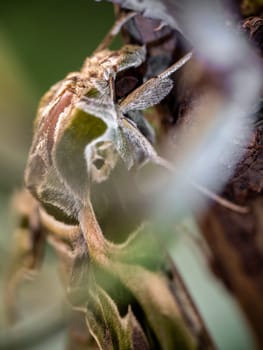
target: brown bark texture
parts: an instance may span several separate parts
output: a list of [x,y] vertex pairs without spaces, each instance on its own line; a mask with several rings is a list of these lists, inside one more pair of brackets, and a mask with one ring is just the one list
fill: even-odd
[[[204,214],[198,217],[199,226],[211,252],[209,263],[212,271],[224,284],[227,289],[239,303],[255,335],[259,348],[263,348],[263,334],[262,330],[263,318],[263,218],[262,212],[263,204],[263,124],[262,101],[253,124],[253,130],[250,141],[242,158],[235,167],[234,173],[225,186],[221,193],[223,197],[236,204],[248,207],[250,211],[246,214],[236,213],[218,204],[211,202]],[[217,86],[219,80],[208,72],[201,74],[191,87],[186,83],[188,76],[179,72],[174,78],[176,82],[175,87],[170,95],[158,106],[157,123],[161,131],[159,135],[160,139],[170,140],[176,146],[178,128],[186,130],[193,128],[198,121],[194,120],[194,115],[191,111],[201,97],[207,94]],[[156,75],[155,66],[162,70],[168,66],[189,49],[190,45],[179,32],[167,26],[158,31],[149,30],[150,26],[157,27],[158,21],[148,19],[138,15],[124,28],[123,35],[128,43],[146,44],[148,48],[147,70],[149,76]],[[233,8],[233,15],[237,29],[243,32],[251,43],[251,50],[255,50],[261,58],[263,54],[263,28],[262,5],[251,6],[245,1],[238,1]],[[236,21],[236,17],[241,19]]]

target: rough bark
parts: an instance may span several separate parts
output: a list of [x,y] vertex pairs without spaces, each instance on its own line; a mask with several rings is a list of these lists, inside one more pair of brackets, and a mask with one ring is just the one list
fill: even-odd
[[[262,216],[263,204],[263,149],[262,102],[261,109],[257,114],[256,120],[250,142],[244,155],[236,166],[234,173],[220,195],[237,204],[248,206],[250,210],[248,214],[239,214],[212,202],[204,215],[200,216],[198,220],[202,233],[210,248],[211,254],[210,266],[217,277],[222,280],[229,292],[237,299],[255,334],[259,347],[263,347],[263,335],[262,331],[263,317],[263,220]],[[193,115],[191,111],[198,100],[215,87],[217,78],[208,74],[204,75],[191,87],[186,87],[184,75],[179,73],[177,80],[177,86],[158,108],[159,125],[162,130],[164,139],[169,138],[176,146],[178,126],[183,127],[186,131],[194,127],[196,121],[188,118]],[[150,42],[146,23],[150,23],[148,19],[138,17],[134,19],[133,27],[126,27],[125,36],[129,42],[146,43],[149,47],[148,71],[152,70],[151,62],[165,62],[169,64],[188,44],[184,41],[180,41],[181,36],[172,29],[165,27],[165,35],[161,36],[162,31],[158,32],[159,37],[155,36],[155,45]],[[239,27],[245,32],[255,47],[258,54],[262,56],[263,42],[263,18],[259,15],[263,5],[239,1],[235,9],[240,11],[233,16],[244,15],[243,21]],[[252,14],[255,16],[248,18],[244,17]]]

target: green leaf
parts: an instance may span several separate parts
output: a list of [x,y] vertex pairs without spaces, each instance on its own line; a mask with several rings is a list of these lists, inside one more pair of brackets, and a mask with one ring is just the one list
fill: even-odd
[[168,283],[164,276],[160,273],[148,271],[142,267],[115,263],[112,267],[117,273],[120,279],[133,295],[141,306],[145,314],[150,326],[153,330],[163,350],[185,349],[193,349],[191,338],[181,320],[179,312],[173,296],[168,287]]
[[130,306],[127,315],[123,317],[120,316],[118,309],[115,303],[112,299],[103,289],[96,285],[94,289],[94,293],[90,293],[91,297],[87,306],[87,322],[91,332],[95,337],[100,348],[104,350],[149,350],[149,345],[141,327],[132,312]]
[[[150,256],[155,249],[148,251],[150,239],[154,240],[154,236],[147,235],[147,239],[140,242],[139,237],[144,238],[144,230],[138,231],[137,235],[123,244],[116,245],[108,241],[104,238],[95,216],[91,203],[83,212],[81,218],[81,226],[87,242],[90,260],[93,267],[94,277],[97,283],[103,284],[104,289],[110,290],[110,294],[114,294],[114,287],[119,292],[119,284],[126,288],[127,304],[138,304],[144,314],[140,316],[140,322],[144,319],[143,323],[151,332],[162,350],[173,350],[177,348],[181,350],[189,350],[194,348],[193,340],[185,325],[182,320],[173,294],[169,287],[169,283],[161,267],[161,260],[165,258],[159,255],[157,251],[154,256],[157,262],[155,270],[151,271],[146,267],[140,265],[147,255],[147,252]],[[106,322],[109,325],[113,306],[106,304],[100,299],[102,305],[105,312]],[[110,334],[114,334],[114,330],[110,328]],[[104,274],[106,278],[101,278]],[[131,259],[134,254],[134,260]],[[153,337],[150,335],[149,340]],[[136,253],[136,245],[138,250]]]

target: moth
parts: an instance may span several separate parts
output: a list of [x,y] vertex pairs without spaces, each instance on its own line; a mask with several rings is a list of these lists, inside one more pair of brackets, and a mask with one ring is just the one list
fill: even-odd
[[[35,270],[41,259],[43,242],[47,239],[64,262],[68,282],[67,291],[73,307],[84,312],[89,330],[100,349],[144,349],[157,348],[171,350],[179,346],[183,349],[193,349],[193,338],[179,316],[178,309],[165,272],[161,268],[164,257],[151,234],[147,224],[143,224],[122,244],[113,243],[105,237],[95,214],[90,194],[92,187],[107,181],[121,159],[128,172],[141,167],[148,162],[163,164],[152,144],[152,131],[140,112],[159,103],[171,90],[173,86],[171,75],[189,61],[192,56],[191,52],[160,74],[147,81],[138,83],[128,72],[142,65],[146,58],[146,50],[145,46],[126,45],[116,51],[111,51],[107,48],[112,38],[133,14],[119,20],[93,55],[86,59],[80,71],[68,74],[64,79],[53,86],[41,99],[34,127],[34,134],[25,173],[26,194],[22,196],[22,214],[27,218],[28,234],[17,264],[24,271]],[[8,294],[12,295],[11,288],[15,287],[21,276],[15,273],[9,284]],[[202,332],[199,319],[195,331]],[[122,77],[121,88],[118,87],[120,73]],[[10,300],[7,304],[12,308]]]
[[[141,133],[140,128],[129,116],[129,112],[143,110],[159,103],[170,91],[173,85],[170,75],[190,59],[191,53],[187,55],[166,71],[146,82],[131,92],[123,99],[117,100],[115,90],[115,80],[118,73],[140,65],[144,62],[146,53],[144,47],[127,45],[117,51],[102,50],[87,58],[80,72],[71,73],[61,82],[53,86],[42,99],[35,124],[34,137],[28,160],[25,176],[25,182],[26,186],[37,200],[51,213],[56,212],[66,215],[69,221],[77,221],[82,207],[86,204],[91,183],[104,181],[116,164],[117,158],[121,157],[128,169],[148,161],[157,161],[158,157],[149,140]],[[146,126],[145,121],[141,119],[139,124]]]

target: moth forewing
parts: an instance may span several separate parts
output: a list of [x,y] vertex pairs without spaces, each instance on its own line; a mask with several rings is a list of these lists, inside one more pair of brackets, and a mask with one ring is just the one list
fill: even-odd
[[170,78],[170,76],[188,62],[192,56],[191,52],[184,56],[178,61],[166,70],[158,75],[157,77],[152,78],[139,87],[126,97],[120,104],[120,111],[124,114],[131,110],[142,110],[148,108],[157,104],[163,100],[167,96],[171,90],[173,86],[173,82]]
[[29,155],[25,172],[25,183],[28,188],[36,194],[43,181],[43,179],[48,173],[52,166],[52,148],[55,141],[55,134],[58,129],[60,115],[64,112],[66,107],[71,104],[73,94],[70,90],[72,83],[66,79],[67,80],[59,82],[53,86],[51,88],[42,98],[40,103],[34,127],[34,135],[32,145],[30,149]]
[[173,82],[170,78],[161,79],[157,78],[153,78],[146,82],[141,86],[135,90],[130,94],[121,102],[120,107],[122,113],[124,114],[131,110],[143,110],[148,108],[154,106],[160,102],[168,95],[171,90],[173,86]]

